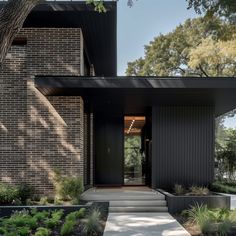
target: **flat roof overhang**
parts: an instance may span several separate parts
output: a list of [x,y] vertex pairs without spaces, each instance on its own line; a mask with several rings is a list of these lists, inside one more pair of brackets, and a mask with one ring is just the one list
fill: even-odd
[[231,78],[227,77],[208,78],[186,77],[74,77],[42,76],[35,77],[35,85],[41,93],[47,96],[81,96],[92,105],[95,107],[104,106],[107,104],[111,104],[114,106],[122,106],[128,114],[144,112],[145,108],[155,105],[215,105],[215,115],[218,116],[230,111],[236,108],[236,77]]

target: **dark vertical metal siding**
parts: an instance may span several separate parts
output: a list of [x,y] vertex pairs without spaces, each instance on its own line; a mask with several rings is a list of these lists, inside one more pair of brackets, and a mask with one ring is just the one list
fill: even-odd
[[161,106],[159,107],[153,107],[152,114],[152,186],[155,188],[164,188],[168,189],[173,188],[175,183],[187,185],[204,185],[209,183],[213,180],[214,172],[214,106]]

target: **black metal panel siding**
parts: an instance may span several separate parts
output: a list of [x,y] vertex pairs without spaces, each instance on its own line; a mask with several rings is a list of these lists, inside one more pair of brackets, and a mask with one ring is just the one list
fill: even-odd
[[152,127],[152,186],[155,188],[161,188],[168,189],[173,188],[174,184],[194,185],[204,185],[212,182],[214,174],[214,107],[210,106],[158,106],[153,107],[152,120],[153,120]]

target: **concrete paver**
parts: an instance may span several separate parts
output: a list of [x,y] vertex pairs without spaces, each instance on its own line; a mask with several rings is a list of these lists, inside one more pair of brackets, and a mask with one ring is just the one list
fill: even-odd
[[191,236],[169,213],[109,213],[109,214],[105,229],[104,236]]

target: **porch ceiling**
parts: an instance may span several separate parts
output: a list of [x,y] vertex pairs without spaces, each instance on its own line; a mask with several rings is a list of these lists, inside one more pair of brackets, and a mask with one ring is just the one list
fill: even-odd
[[58,77],[48,76],[46,77],[40,76],[35,78],[35,85],[45,96],[83,96],[85,101],[95,107],[110,105],[123,107],[126,113],[132,114],[137,113],[141,113],[148,107],[155,105],[215,105],[215,114],[218,116],[236,108],[236,77],[230,78],[223,77],[219,78],[207,78],[185,77]]

